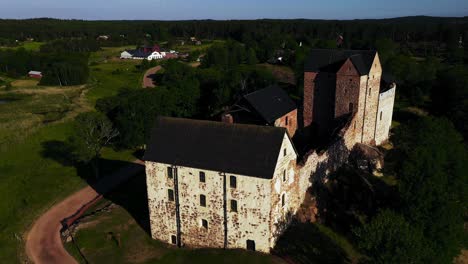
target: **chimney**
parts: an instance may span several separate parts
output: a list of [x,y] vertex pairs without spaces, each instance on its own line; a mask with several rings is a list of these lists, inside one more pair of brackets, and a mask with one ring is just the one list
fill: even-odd
[[223,114],[221,120],[222,118],[222,122],[225,123],[231,124],[234,123],[233,116],[230,114]]

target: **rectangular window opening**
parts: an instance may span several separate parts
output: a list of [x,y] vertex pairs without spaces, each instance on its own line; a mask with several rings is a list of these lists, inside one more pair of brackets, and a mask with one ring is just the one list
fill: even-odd
[[233,188],[237,188],[237,181],[235,176],[230,176],[230,187]]
[[171,243],[175,245],[177,243],[177,239],[175,235],[172,235],[171,238]]
[[200,171],[199,174],[199,181],[204,183],[206,181],[205,176],[205,172]]
[[206,219],[202,219],[202,227],[206,229],[208,229],[208,221]]
[[206,207],[206,196],[204,195],[200,195],[200,206]]
[[168,200],[170,201],[174,201],[174,191],[172,189],[168,189]]
[[285,119],[285,125],[288,125],[288,116],[286,116]]
[[167,174],[168,178],[173,178],[173,168],[171,167],[167,167]]
[[231,200],[230,202],[231,212],[237,212],[237,201],[235,200]]

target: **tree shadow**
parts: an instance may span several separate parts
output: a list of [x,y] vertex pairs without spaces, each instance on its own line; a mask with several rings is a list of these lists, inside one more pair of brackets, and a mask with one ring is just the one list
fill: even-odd
[[300,223],[294,222],[283,234],[278,240],[274,249],[273,248],[273,253],[288,260],[290,259],[295,263],[348,263],[350,262],[345,251],[338,245],[318,229],[316,225],[309,223]]

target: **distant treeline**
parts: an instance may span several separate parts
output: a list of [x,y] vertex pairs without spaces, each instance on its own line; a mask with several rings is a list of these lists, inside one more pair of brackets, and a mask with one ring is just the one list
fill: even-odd
[[89,73],[88,60],[89,52],[98,50],[99,46],[94,41],[78,40],[70,41],[58,40],[46,44],[41,47],[39,52],[25,50],[24,48],[0,50],[0,72],[12,77],[18,77],[25,76],[31,70],[42,71],[43,77],[40,82],[41,85],[51,85],[64,86],[77,85],[86,83]]
[[251,40],[272,40],[279,38],[280,42],[284,41],[284,36],[289,36],[298,41],[310,42],[310,39],[336,39],[338,35],[343,35],[345,47],[370,47],[377,38],[387,38],[397,42],[423,42],[456,43],[461,36],[468,40],[468,17],[460,18],[444,18],[419,16],[388,19],[362,20],[267,20],[235,20],[223,21],[205,20],[183,21],[97,21],[42,19],[16,20],[0,20],[0,39],[12,39],[24,40],[30,38],[42,41],[46,41],[64,38],[90,38],[95,39],[102,34],[110,36],[108,43],[118,45],[127,43],[131,44],[146,39],[153,41],[159,41],[168,40],[174,37],[187,38],[193,36],[203,39],[233,39],[245,43]]

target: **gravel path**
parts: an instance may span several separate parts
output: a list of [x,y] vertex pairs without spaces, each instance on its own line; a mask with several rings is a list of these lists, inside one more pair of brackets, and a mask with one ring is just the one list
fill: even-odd
[[78,262],[64,249],[61,239],[60,232],[62,226],[61,221],[72,216],[76,217],[85,212],[79,209],[87,208],[92,203],[98,202],[102,195],[110,191],[133,176],[144,171],[144,163],[138,160],[115,173],[104,178],[93,187],[89,186],[82,189],[71,195],[61,202],[55,205],[42,215],[34,224],[27,236],[26,247],[26,252],[29,258],[36,264],[48,264],[61,263],[65,264]]
[[153,83],[153,80],[152,75],[153,75],[159,71],[162,67],[158,65],[158,66],[148,69],[145,74],[143,80],[142,87],[145,88],[153,88],[157,86]]

